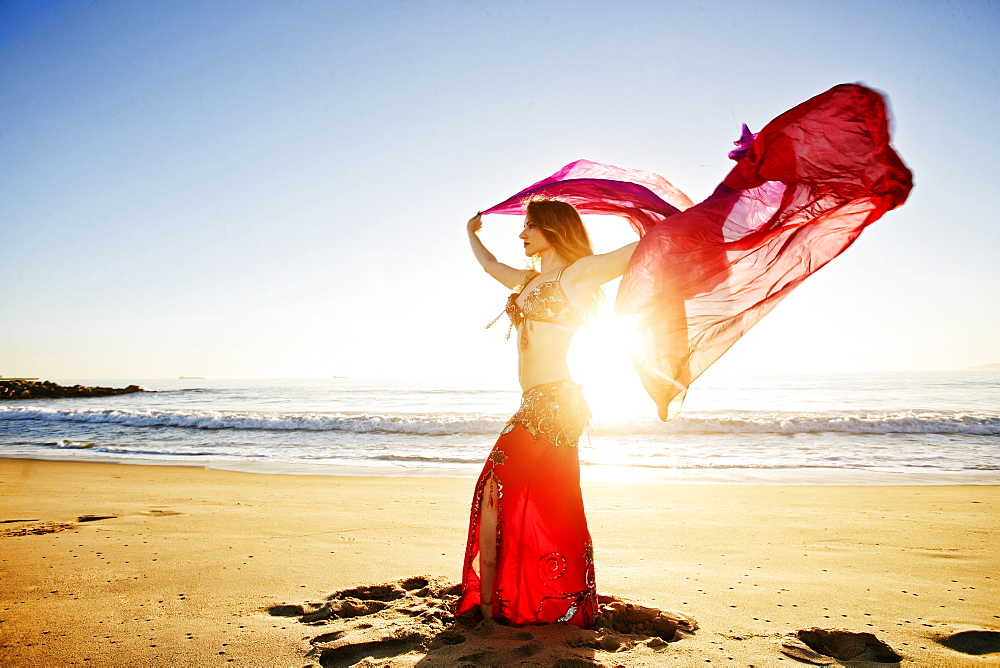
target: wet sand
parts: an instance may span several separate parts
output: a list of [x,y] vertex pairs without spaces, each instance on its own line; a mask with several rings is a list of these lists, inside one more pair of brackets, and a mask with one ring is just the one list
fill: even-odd
[[[459,578],[473,480],[461,479],[328,477],[252,474],[191,468],[4,459],[0,461],[0,649],[3,665],[216,665],[303,666],[324,661],[337,666],[374,656],[369,665],[495,665],[519,656],[524,665],[545,665],[560,656],[603,665],[792,665],[800,662],[781,652],[787,634],[813,627],[873,633],[912,665],[1000,665],[1000,526],[1000,486],[877,487],[586,483],[583,488],[595,549],[599,591],[646,607],[678,611],[698,621],[698,630],[662,644],[640,636],[581,635],[565,627],[518,629],[455,626],[446,618],[447,586]],[[326,606],[337,591],[380,583],[405,582],[419,574],[437,585],[410,590],[396,585],[399,602],[347,618],[299,619]],[[432,642],[418,652],[416,641],[387,642],[372,634],[381,627],[406,636],[406,624],[428,625]],[[347,651],[333,655],[338,642],[352,633],[362,638]],[[357,605],[378,607],[359,593]]]

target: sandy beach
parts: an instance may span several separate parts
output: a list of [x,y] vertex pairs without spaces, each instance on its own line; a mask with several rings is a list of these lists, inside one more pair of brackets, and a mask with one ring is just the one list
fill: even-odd
[[[270,615],[280,603],[313,611],[335,591],[422,576],[439,583],[456,583],[464,549],[471,479],[325,477],[251,474],[195,468],[3,459],[0,463],[0,648],[3,665],[219,665],[292,666],[319,665],[321,654],[306,655],[336,619],[303,624],[296,616]],[[370,665],[499,665],[515,631],[533,640],[520,650],[524,665],[544,665],[563,655],[584,665],[792,665],[800,662],[781,652],[786,635],[811,627],[873,633],[912,665],[998,665],[1000,653],[967,654],[1000,648],[998,517],[1000,488],[991,486],[878,487],[588,483],[583,488],[595,547],[599,592],[654,608],[679,611],[697,620],[698,630],[670,643],[623,645],[617,652],[571,644],[547,629],[490,631],[479,627],[445,641],[447,647],[403,655],[372,643]],[[950,636],[962,652],[940,644]]]

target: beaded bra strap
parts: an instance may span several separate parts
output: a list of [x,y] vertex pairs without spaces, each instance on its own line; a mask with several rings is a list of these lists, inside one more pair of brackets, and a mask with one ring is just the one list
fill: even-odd
[[[529,270],[524,270],[527,277],[521,284],[521,290],[515,293],[512,293],[508,298],[508,303],[500,314],[484,327],[484,329],[488,329],[504,316],[507,313],[513,297],[514,301],[524,290],[524,289],[529,282],[538,275],[538,274]],[[511,324],[506,335],[506,339],[509,339],[513,328],[513,322]]]

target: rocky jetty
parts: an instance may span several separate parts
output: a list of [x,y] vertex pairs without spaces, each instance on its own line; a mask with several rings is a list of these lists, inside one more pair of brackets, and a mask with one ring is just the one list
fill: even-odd
[[44,398],[86,397],[102,397],[146,391],[136,385],[130,385],[124,388],[96,387],[91,387],[79,385],[64,387],[50,381],[6,380],[0,380],[0,400],[14,400]]

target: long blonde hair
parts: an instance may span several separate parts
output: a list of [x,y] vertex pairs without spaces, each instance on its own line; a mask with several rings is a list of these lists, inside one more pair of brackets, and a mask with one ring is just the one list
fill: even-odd
[[561,200],[544,198],[532,198],[525,205],[526,216],[540,230],[556,252],[570,264],[583,257],[594,254],[589,235],[577,210],[570,204]]
[[[570,264],[583,257],[594,255],[590,237],[577,209],[570,204],[562,200],[538,197],[527,200],[525,207],[527,219],[539,229],[558,255]],[[595,314],[604,296],[603,288],[599,287],[591,297],[587,305],[584,317],[588,318]]]

